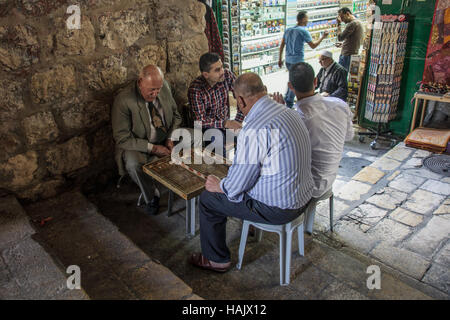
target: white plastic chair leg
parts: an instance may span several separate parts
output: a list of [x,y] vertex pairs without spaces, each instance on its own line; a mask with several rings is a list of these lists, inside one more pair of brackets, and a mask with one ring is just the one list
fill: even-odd
[[242,266],[242,263],[246,245],[248,235],[249,225],[248,221],[244,221],[243,224],[241,233],[241,237],[239,249],[238,258],[238,262],[236,267],[240,270]]
[[298,231],[297,229],[298,237],[298,242],[299,252],[300,256],[304,256],[304,228],[303,224],[302,224],[298,226]]

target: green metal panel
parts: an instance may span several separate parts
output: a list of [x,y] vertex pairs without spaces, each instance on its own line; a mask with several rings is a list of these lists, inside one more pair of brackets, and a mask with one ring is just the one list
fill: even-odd
[[[410,15],[410,22],[408,30],[408,36],[404,67],[402,77],[400,96],[397,113],[397,118],[388,124],[389,129],[396,135],[404,137],[408,134],[412,119],[413,107],[411,100],[418,88],[417,82],[422,80],[425,62],[425,58],[434,12],[436,0],[428,0],[424,1],[416,0],[393,0],[391,5],[384,5],[380,4],[381,14],[397,14],[404,13]],[[367,90],[367,73],[362,88],[361,101],[359,117],[359,123],[364,127],[369,127],[376,128],[377,124],[371,122],[364,118],[365,108],[365,98]]]
[[222,4],[221,6],[222,1],[220,0],[216,0],[214,3],[213,8],[215,15],[216,20],[218,27],[221,40],[223,44],[223,33],[222,14]]

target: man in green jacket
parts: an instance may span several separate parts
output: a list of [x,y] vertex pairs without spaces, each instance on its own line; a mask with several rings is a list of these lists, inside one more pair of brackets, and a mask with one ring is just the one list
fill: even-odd
[[160,196],[159,191],[155,186],[153,179],[142,170],[143,165],[164,156],[170,155],[174,145],[171,135],[174,130],[180,127],[182,120],[168,84],[164,79],[162,71],[156,66],[148,65],[141,70],[138,80],[132,83],[118,94],[114,102],[112,110],[112,126],[114,139],[116,143],[116,160],[121,177],[128,172],[132,179],[140,188],[146,204],[144,212],[153,215],[158,214]]

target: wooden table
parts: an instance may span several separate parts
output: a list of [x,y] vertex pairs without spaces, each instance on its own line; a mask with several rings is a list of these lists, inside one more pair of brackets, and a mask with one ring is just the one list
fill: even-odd
[[410,131],[411,133],[415,127],[418,109],[418,103],[420,99],[424,100],[421,110],[421,118],[419,126],[422,127],[426,109],[427,105],[427,101],[434,101],[450,103],[450,97],[443,95],[436,95],[419,92],[416,92],[414,96],[415,102],[415,104],[412,121]]
[[[143,171],[157,181],[169,189],[168,217],[171,215],[173,199],[173,193],[175,193],[186,201],[186,232],[189,237],[195,235],[195,203],[196,199],[205,189],[205,180],[188,170],[179,165],[171,163],[171,156],[166,156],[143,166]],[[227,176],[229,165],[225,164],[188,164],[188,166],[206,176],[212,174],[221,179]]]

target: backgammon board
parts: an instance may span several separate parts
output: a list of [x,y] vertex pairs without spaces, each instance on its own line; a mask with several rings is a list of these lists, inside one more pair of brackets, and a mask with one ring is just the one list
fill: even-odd
[[[208,164],[204,163],[200,164],[188,164],[184,163],[181,165],[172,162],[171,156],[166,156],[143,166],[143,171],[148,174],[157,181],[171,190],[185,200],[189,200],[199,195],[205,188],[205,178],[209,175],[214,175],[221,179],[227,176],[229,164]],[[194,158],[192,155],[192,162]]]

